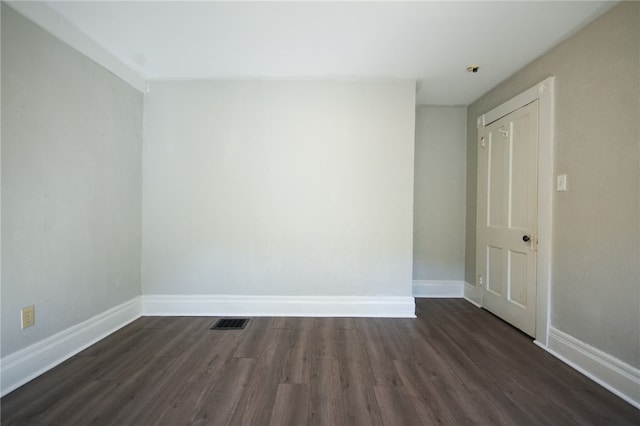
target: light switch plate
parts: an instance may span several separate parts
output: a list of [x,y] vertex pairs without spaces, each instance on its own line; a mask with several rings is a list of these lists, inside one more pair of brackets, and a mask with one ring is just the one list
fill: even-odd
[[557,178],[557,183],[556,190],[559,191],[567,191],[567,176],[568,175],[564,174],[562,175],[558,175]]

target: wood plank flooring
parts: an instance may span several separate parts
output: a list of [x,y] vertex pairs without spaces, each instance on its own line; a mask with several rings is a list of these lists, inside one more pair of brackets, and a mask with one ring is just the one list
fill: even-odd
[[1,425],[281,425],[503,425],[640,425],[640,412],[534,345],[530,338],[493,316],[461,299],[416,299],[418,319],[328,318],[252,318],[244,330],[223,331],[209,330],[217,318],[193,317],[143,317],[1,399]]

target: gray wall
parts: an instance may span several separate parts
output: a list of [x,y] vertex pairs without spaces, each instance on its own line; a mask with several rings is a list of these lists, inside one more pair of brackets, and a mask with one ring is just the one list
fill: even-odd
[[462,107],[418,106],[416,110],[414,198],[413,280],[430,280],[463,281],[465,261],[466,147],[466,126],[467,108]]
[[[1,297],[2,319],[2,356],[6,355],[72,326],[140,294],[142,95],[107,71],[2,4],[2,96],[1,100],[2,114],[2,278]],[[36,326],[20,330],[20,309],[32,304],[36,307]]]
[[143,201],[143,294],[279,295],[304,296],[411,296],[415,81],[196,81],[192,82],[152,82],[145,98],[145,115]]
[[475,102],[468,108],[467,232],[466,280],[473,284],[475,279],[476,132],[476,117],[552,75],[556,75],[555,174],[568,174],[568,192],[554,192],[551,299],[551,325],[636,367],[640,365],[640,192],[640,3],[624,2],[531,64]]

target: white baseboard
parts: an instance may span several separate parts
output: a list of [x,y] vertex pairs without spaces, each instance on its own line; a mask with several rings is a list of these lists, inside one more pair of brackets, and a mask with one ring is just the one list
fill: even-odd
[[382,317],[415,318],[415,301],[413,297],[368,297],[346,296],[243,296],[221,295],[147,295],[141,297],[142,315],[149,316],[255,316],[344,317]]
[[420,298],[462,298],[464,294],[464,281],[433,280],[413,280],[413,296]]
[[631,404],[640,410],[640,370],[598,349],[593,347],[570,335],[550,326],[548,337],[550,347],[546,347],[537,341],[535,343],[567,364]]
[[482,307],[481,303],[480,290],[479,288],[465,281],[464,286],[464,299],[471,303],[477,307]]
[[0,360],[1,394],[3,396],[47,371],[129,323],[140,317],[140,297],[131,300],[112,308],[81,323],[53,335],[47,338],[6,356]]

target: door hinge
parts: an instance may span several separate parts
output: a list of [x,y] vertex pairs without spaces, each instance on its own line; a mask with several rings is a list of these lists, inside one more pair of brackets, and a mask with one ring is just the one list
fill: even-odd
[[486,144],[485,142],[485,138],[484,136],[480,138],[480,146],[483,148],[485,148]]

